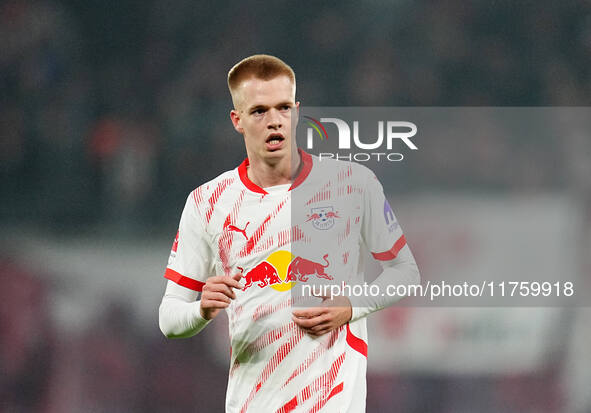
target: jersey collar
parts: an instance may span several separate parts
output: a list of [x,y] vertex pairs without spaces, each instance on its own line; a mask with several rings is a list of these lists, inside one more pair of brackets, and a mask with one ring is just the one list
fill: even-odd
[[[311,155],[298,148],[298,152],[303,163],[300,172],[293,182],[289,190],[291,190],[302,184],[309,174],[312,168],[313,161]],[[247,168],[249,165],[249,160],[247,157],[238,167],[239,176],[243,184],[250,190],[257,193],[267,194],[267,191],[257,185],[248,178],[247,172]]]

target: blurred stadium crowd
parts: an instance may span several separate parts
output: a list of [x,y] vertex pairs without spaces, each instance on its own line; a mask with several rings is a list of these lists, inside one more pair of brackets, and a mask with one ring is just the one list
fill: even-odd
[[[591,105],[591,1],[532,2],[483,1],[359,2],[238,2],[227,4],[178,0],[171,4],[157,0],[135,1],[44,1],[8,0],[0,3],[0,150],[2,181],[2,226],[24,225],[64,234],[108,228],[131,237],[172,232],[187,193],[198,184],[239,163],[245,156],[240,136],[234,132],[228,118],[231,103],[225,84],[227,69],[240,58],[260,51],[279,55],[293,66],[298,77],[298,95],[303,104],[339,106],[527,106]],[[141,331],[123,301],[105,302],[104,310],[88,327],[66,337],[48,316],[52,285],[13,259],[4,247],[0,259],[0,307],[0,411],[196,411],[222,411],[227,372],[209,359],[200,340],[167,341],[156,331]],[[584,182],[587,169],[567,166],[578,154],[566,152],[556,141],[509,142],[484,132],[453,154],[424,148],[423,161],[404,170],[405,184],[391,189],[408,192],[453,186],[457,189],[516,192],[564,189],[576,169]],[[368,411],[384,411],[383,406],[397,406],[404,412],[561,412],[564,407],[556,370],[533,377],[506,377],[498,379],[444,379],[432,377],[369,376]],[[514,145],[514,158],[502,158],[507,145]]]
[[[265,4],[263,14],[250,2],[210,6],[206,2],[176,1],[173,6],[161,1],[50,2],[9,0],[0,5],[0,135],[2,139],[2,216],[61,228],[78,228],[80,224],[111,221],[122,226],[158,225],[176,219],[178,211],[170,209],[200,182],[236,165],[245,157],[240,136],[232,129],[228,117],[231,103],[225,84],[227,69],[240,58],[260,51],[276,53],[294,66],[298,79],[298,94],[304,105],[359,106],[460,106],[583,105],[591,103],[591,6],[589,2],[526,2],[518,5],[508,2],[371,2],[361,7],[353,2],[324,2],[322,6],[276,2]],[[424,163],[404,170],[406,186],[396,190],[421,190],[423,185],[453,184],[521,190],[529,185],[550,186],[561,181],[550,168],[527,173],[528,164],[565,162],[551,142],[538,142],[533,148],[525,142],[513,143],[514,159],[529,158],[527,164],[503,165],[499,155],[508,145],[494,133],[480,133],[451,159],[446,153],[423,153]],[[457,178],[470,169],[473,182]],[[491,164],[497,165],[498,175],[489,174]],[[423,177],[437,177],[440,182],[425,182]]]

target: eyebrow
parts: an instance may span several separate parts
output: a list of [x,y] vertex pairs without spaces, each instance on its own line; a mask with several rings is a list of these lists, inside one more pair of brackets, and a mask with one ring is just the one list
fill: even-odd
[[[261,109],[266,109],[270,107],[269,105],[257,104],[258,105],[254,105],[247,109],[247,110],[249,113],[256,110]],[[288,106],[292,107],[294,106],[293,102],[287,101],[283,101],[285,102],[281,102],[274,106]]]

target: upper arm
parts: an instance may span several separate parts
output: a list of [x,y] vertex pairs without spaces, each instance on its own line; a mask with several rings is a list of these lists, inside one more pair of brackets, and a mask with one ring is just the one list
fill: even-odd
[[192,193],[188,198],[181,216],[178,232],[172,247],[167,267],[164,276],[169,280],[175,283],[179,286],[196,292],[200,292],[207,278],[213,274],[214,270],[214,263],[210,237],[205,228],[204,224]]
[[382,262],[394,260],[406,245],[406,239],[394,212],[384,194],[382,185],[372,172],[368,170],[369,174],[365,187],[364,196],[364,211],[361,231],[364,242],[374,258]]
[[199,293],[196,291],[182,286],[170,280],[167,283],[164,298],[172,298],[179,299],[186,302],[193,302],[197,300]]

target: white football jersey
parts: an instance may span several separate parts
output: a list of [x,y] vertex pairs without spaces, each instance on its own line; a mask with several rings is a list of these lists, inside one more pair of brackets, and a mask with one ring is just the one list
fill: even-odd
[[301,287],[310,283],[354,283],[362,280],[362,247],[367,248],[377,260],[393,260],[406,242],[393,212],[384,196],[381,184],[369,169],[357,163],[319,159],[300,150],[303,163],[301,172],[291,185],[282,185],[263,189],[254,184],[247,176],[248,160],[193,191],[187,200],[165,274],[165,278],[199,292],[209,276],[243,272],[244,289],[236,292],[236,298],[227,309],[231,347],[231,360],[226,401],[226,412],[317,412],[364,412],[366,393],[367,334],[365,318],[346,324],[337,331],[317,337],[304,333],[292,320],[292,308],[306,303]]

